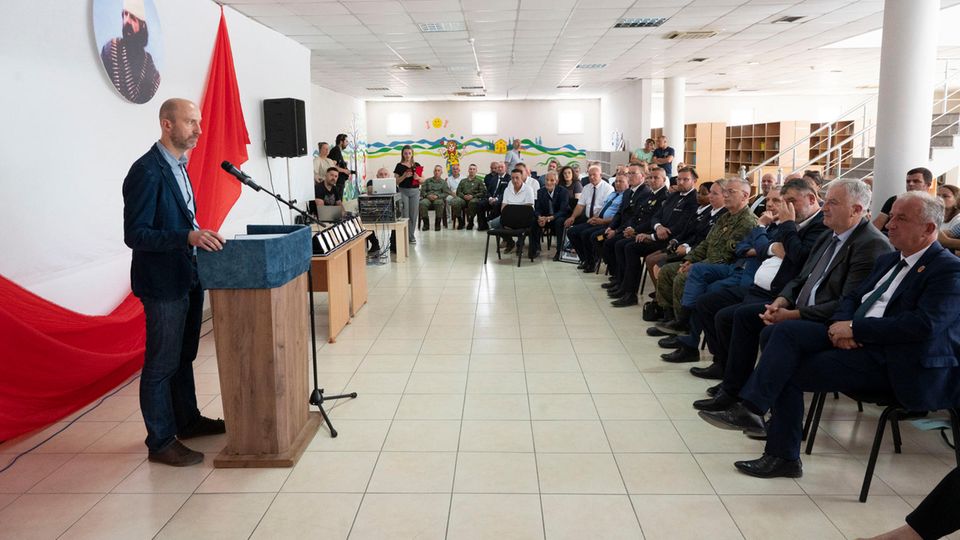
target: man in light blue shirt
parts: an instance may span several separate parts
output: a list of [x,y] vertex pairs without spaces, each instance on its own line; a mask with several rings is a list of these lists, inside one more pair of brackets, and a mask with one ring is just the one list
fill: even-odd
[[[628,185],[625,173],[617,176],[613,186],[614,191],[607,194],[599,212],[594,212],[594,205],[589,202],[591,196],[587,195],[588,218],[585,223],[571,226],[567,232],[567,236],[580,257],[581,264],[577,267],[587,273],[594,272],[596,268],[596,257],[595,250],[596,238],[603,233],[619,209]],[[588,173],[592,183],[582,192],[587,194],[587,188],[592,188],[599,190],[601,186],[610,186],[600,179],[600,166],[591,166]],[[566,221],[572,223],[585,207],[578,204],[572,217]],[[583,193],[580,200],[585,201]]]

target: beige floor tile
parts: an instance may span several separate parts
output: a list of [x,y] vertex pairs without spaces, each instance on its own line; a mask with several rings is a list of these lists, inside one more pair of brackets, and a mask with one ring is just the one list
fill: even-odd
[[614,337],[604,339],[590,338],[582,339],[576,338],[570,340],[577,354],[609,354],[624,355],[629,353],[624,347],[619,339]]
[[96,504],[104,496],[100,494],[27,494],[21,496],[0,510],[0,529],[3,537],[13,539],[40,539],[57,538]]
[[457,454],[453,452],[382,452],[380,456],[367,490],[368,493],[447,493],[451,491]]
[[122,422],[85,449],[83,453],[113,453],[146,454],[146,449],[144,442],[147,434],[145,426],[142,422]]
[[[685,369],[683,372],[675,371],[670,372],[644,373],[643,376],[653,392],[660,394],[683,393],[697,393],[704,392],[706,388],[715,384],[717,382],[692,377]],[[689,367],[689,363],[684,365]]]
[[195,493],[274,493],[280,490],[286,480],[290,475],[292,469],[284,468],[238,468],[232,469],[223,468],[214,469],[197,489]]
[[188,498],[189,494],[109,494],[102,499],[59,538],[76,540],[81,539],[101,540],[110,539],[125,540],[135,538],[152,538],[179,509]]
[[674,425],[691,452],[696,453],[739,453],[759,457],[763,454],[764,442],[750,439],[740,431],[724,430],[715,427],[698,418],[694,420],[673,420]]
[[589,393],[584,376],[580,373],[562,373],[535,372],[526,374],[527,382],[527,389],[529,393],[550,394],[585,394]]
[[[511,324],[493,323],[474,326],[474,337],[478,339],[521,339],[521,330],[518,324]],[[486,304],[494,307],[497,304]]]
[[603,423],[610,445],[614,452],[642,453],[647,452],[662,452],[666,453],[679,452],[688,452],[687,447],[674,427],[672,422],[668,420],[608,420]]
[[346,540],[360,504],[362,495],[341,493],[332,494],[310,493],[279,493],[267,511],[251,538],[259,540],[271,540],[279,538],[322,538],[326,540]]
[[544,324],[546,325],[526,326],[521,326],[520,331],[521,337],[526,339],[537,338],[553,338],[551,337],[567,338],[569,333],[565,327],[561,326]]
[[633,362],[629,355],[605,354],[595,354],[591,353],[581,354],[577,353],[580,365],[584,373],[597,372],[634,373],[638,372],[636,365]]
[[526,338],[522,340],[522,345],[524,354],[544,354],[548,355],[559,354],[569,354],[574,351],[570,339],[559,337],[539,338]]
[[854,497],[844,495],[818,496],[813,497],[814,502],[843,534],[848,538],[872,537],[897,528],[903,525],[905,516],[913,510],[911,506],[898,496],[889,496],[875,495],[872,491],[866,503],[861,503]]
[[451,394],[406,394],[402,398],[395,417],[399,420],[459,420],[462,415],[464,395]]
[[468,377],[466,390],[467,394],[519,394],[527,392],[527,388],[525,374],[520,372],[476,372],[471,370]]
[[693,420],[702,421],[698,415],[698,411],[692,407],[692,403],[697,400],[707,397],[705,393],[697,393],[693,394],[657,394],[656,397],[669,418],[673,420]]
[[368,354],[357,370],[361,373],[406,373],[411,371],[417,359],[415,354],[380,355]]
[[[334,402],[327,410],[333,419],[374,420],[393,419],[402,394],[396,394],[364,394],[355,399],[345,399]],[[349,386],[350,390],[356,392],[356,388]]]
[[451,506],[448,538],[452,540],[487,539],[491,538],[525,540],[543,538],[543,526],[539,496],[518,494],[454,494]]
[[[948,465],[936,457],[931,455],[901,454],[879,454],[874,474],[899,495],[927,495],[955,465]],[[867,456],[857,456],[864,464],[862,470],[865,474]]]
[[332,438],[324,425],[314,437],[307,449],[309,451],[377,451],[381,449],[391,422],[390,420],[347,420],[338,418],[334,424],[338,432],[338,437]]
[[536,459],[534,453],[520,453],[516,452],[502,453],[485,452],[481,453],[462,452],[458,455],[454,493],[539,493]]
[[618,393],[636,393],[643,394],[652,393],[646,381],[640,373],[633,373],[591,372],[585,374],[587,384],[591,392],[595,394]]
[[354,373],[363,361],[364,355],[324,355],[318,354],[318,371],[330,373]]
[[404,394],[461,394],[465,393],[467,373],[425,373],[416,372],[410,375]]
[[646,453],[644,454],[616,454],[616,460],[630,494],[713,494],[714,491],[695,459],[689,453]]
[[199,538],[210,539],[247,537],[252,533],[276,495],[272,493],[250,493],[248,494],[197,494],[190,497],[159,533],[156,538],[161,539]]
[[468,342],[472,345],[472,339],[475,333],[473,326],[467,325],[460,327],[456,327],[451,325],[433,324],[428,329],[424,337],[425,343],[430,343],[438,341],[449,341],[452,336],[456,336],[458,343],[455,348],[461,349],[465,346],[459,341]]
[[584,394],[531,394],[529,397],[531,413],[531,418],[535,420],[586,420],[599,419],[590,395]]
[[[780,495],[799,495],[804,493],[795,480],[789,478],[759,479],[740,473],[734,466],[734,461],[756,459],[758,455],[742,454],[697,454],[694,456],[716,492],[721,495],[759,495],[763,494]],[[804,460],[804,477],[809,475],[810,468]]]
[[[806,494],[813,496],[859,495],[866,470],[866,464],[854,456],[838,454],[819,454],[815,451],[812,455],[801,454],[804,476],[796,481]],[[870,495],[894,495],[893,490],[888,486],[875,474],[871,482]]]
[[[321,349],[324,355],[328,354],[335,355],[364,355],[369,351],[375,340],[373,339],[350,339],[338,338],[336,343],[328,343]],[[350,321],[354,324],[362,317],[358,317]],[[362,313],[357,315],[363,315]]]
[[542,495],[543,516],[547,539],[560,539],[578,540],[586,538],[601,538],[605,540],[643,540],[643,535],[629,498],[624,495]]
[[377,452],[305,452],[291,472],[282,488],[283,492],[317,493],[322,492],[341,492],[362,493],[366,488],[378,456]]
[[0,510],[1,510],[8,505],[18,498],[21,494],[7,493],[0,493]]
[[539,372],[581,373],[580,365],[575,354],[572,351],[567,353],[546,354],[542,353],[524,353],[524,365],[525,369],[528,373]]
[[568,494],[625,494],[625,487],[616,463],[612,454],[537,454],[538,468],[541,493]]
[[[583,325],[575,324],[564,327],[572,340],[575,348],[579,354],[581,350],[577,349],[579,340],[615,340],[619,343],[619,339],[612,326],[605,323],[601,324]],[[594,353],[599,351],[582,350],[587,354]]]
[[520,354],[481,354],[475,353],[470,355],[470,373],[505,372],[521,373],[524,372],[524,355]]
[[422,325],[388,326],[383,329],[377,337],[379,339],[414,339],[423,340],[426,334],[430,325],[424,324]]
[[[524,352],[521,347],[521,339],[516,339],[488,338],[484,337],[479,339],[475,337],[473,340],[471,352],[475,354],[519,354]],[[475,335],[483,335],[476,332]]]
[[470,355],[466,354],[452,355],[454,354],[434,355],[425,355],[421,354],[418,358],[413,370],[414,373],[429,372],[458,373],[468,371]]
[[457,451],[460,427],[460,420],[395,420],[390,428],[383,450],[390,451],[426,452],[433,451]]
[[722,503],[716,495],[632,495],[631,499],[638,516],[646,540],[700,540],[707,535],[712,539],[737,540],[743,537]]
[[463,418],[475,420],[525,420],[530,418],[530,408],[527,394],[466,394],[465,399]]
[[[9,469],[0,474],[0,493],[6,493],[19,494],[27,491],[44,478],[52,473],[75,456],[71,454],[31,454],[22,455]],[[6,467],[16,457],[12,455],[2,455],[0,459],[0,467]]]
[[[784,538],[806,539],[810,538],[827,539],[840,539],[845,538],[837,528],[811,499],[806,496],[776,495],[730,495],[721,497],[722,501],[747,540],[757,539]],[[765,510],[762,513],[756,510],[761,507]]]
[[373,344],[367,352],[368,355],[418,355],[424,340],[420,339],[392,339],[380,337]]
[[667,415],[654,394],[593,394],[593,399],[601,420],[667,420]]
[[450,494],[367,494],[363,499],[349,538],[353,540],[404,540],[408,539],[427,540],[444,540],[450,505]]
[[146,459],[146,453],[138,454],[79,454],[48,476],[36,484],[30,491],[34,493],[106,493],[110,491]]
[[349,380],[348,385],[351,391],[364,394],[397,394],[403,392],[410,373],[357,373]]
[[[852,454],[867,454],[871,451],[876,433],[877,425],[876,419],[865,416],[853,421],[820,421],[821,432],[825,431],[846,451]],[[902,441],[902,451],[908,454],[927,453],[927,451],[910,438],[904,437]],[[881,447],[880,452],[886,454],[894,453],[893,437],[888,423]],[[818,435],[815,446],[815,451],[822,452]]]
[[[79,422],[112,422],[123,421],[139,410],[139,397],[130,395],[114,395],[107,399],[101,404],[94,408],[88,407],[71,416],[74,417],[79,417]],[[215,359],[211,359],[212,363],[216,365]],[[82,417],[78,415],[85,412]],[[68,417],[69,421],[74,418]]]
[[205,456],[205,461],[199,465],[188,467],[172,467],[147,461],[146,460],[120,482],[111,492],[115,493],[138,493],[142,494],[157,493],[193,493],[213,470],[213,456]]
[[573,421],[555,420],[547,421],[533,421],[532,426],[536,451],[550,453],[609,453],[611,449],[602,425],[599,421],[593,420]]
[[420,350],[420,354],[449,355],[455,355],[468,354],[471,352],[472,342],[469,338],[469,335],[461,335],[453,333],[439,339],[433,338],[425,340]]
[[[39,444],[44,443],[30,453],[36,454],[49,453],[77,453],[82,451],[120,423],[111,421],[109,422],[77,422],[67,427],[66,423],[59,422],[51,425],[39,431],[4,442],[0,447],[0,454],[19,454],[27,451]],[[65,429],[46,442],[44,441],[65,427]]]
[[526,420],[463,420],[460,436],[459,447],[460,452],[533,452],[534,448],[530,422]]

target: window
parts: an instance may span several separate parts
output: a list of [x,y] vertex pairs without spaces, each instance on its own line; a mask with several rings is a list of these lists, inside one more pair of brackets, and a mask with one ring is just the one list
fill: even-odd
[[568,111],[559,111],[558,118],[558,134],[583,134],[583,115],[581,111]]
[[387,128],[386,126],[387,135],[408,135],[412,134],[411,123],[411,118],[409,113],[389,113],[387,116]]
[[493,135],[497,133],[497,116],[496,112],[490,111],[477,111],[472,113],[472,134],[477,135]]

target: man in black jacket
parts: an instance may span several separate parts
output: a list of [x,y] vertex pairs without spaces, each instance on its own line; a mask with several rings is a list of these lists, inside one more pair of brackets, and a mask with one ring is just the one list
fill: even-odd
[[506,168],[504,163],[498,161],[491,164],[491,172],[485,176],[484,181],[488,194],[487,199],[479,201],[477,207],[478,230],[483,231],[489,229],[488,220],[496,217],[500,215],[502,197],[504,191],[510,183],[511,177],[506,172]]
[[629,242],[624,244],[617,252],[618,267],[622,269],[617,277],[603,287],[608,289],[608,296],[615,299],[612,303],[615,307],[622,307],[638,304],[637,293],[642,276],[640,267],[644,257],[667,246],[670,239],[682,236],[694,221],[694,216],[697,209],[697,198],[695,186],[696,172],[692,167],[685,167],[679,170],[678,183],[678,191],[669,194],[665,185],[666,179],[660,168],[655,181],[660,185],[661,193],[666,194],[664,202],[658,206],[657,210]]
[[624,201],[608,227],[604,232],[604,239],[601,254],[612,280],[618,273],[616,254],[617,249],[622,249],[618,244],[632,242],[638,231],[648,230],[650,218],[666,197],[667,191],[656,175],[651,175],[648,184],[644,184],[644,176],[639,165],[630,165],[627,173],[628,189],[631,193],[626,193]]

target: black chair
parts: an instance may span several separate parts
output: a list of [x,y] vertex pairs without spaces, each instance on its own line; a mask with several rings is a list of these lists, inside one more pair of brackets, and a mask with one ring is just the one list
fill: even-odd
[[[844,393],[849,397],[857,401],[859,409],[862,412],[862,403],[873,403],[884,407],[879,419],[878,424],[859,497],[859,502],[866,502],[887,423],[891,425],[895,453],[901,454],[902,440],[899,425],[899,421],[906,418],[915,417],[919,411],[909,411],[891,395],[879,396]],[[807,440],[806,454],[811,455],[826,396],[826,392],[814,393],[811,405],[813,415],[811,423],[808,417]],[[954,443],[955,458],[960,468],[960,446],[956,442],[960,436],[960,408],[947,409],[949,414]]]
[[498,260],[502,259],[499,243],[501,237],[516,238],[516,250],[518,258],[518,267],[520,267],[523,256],[523,247],[524,241],[530,233],[530,229],[536,225],[536,216],[532,206],[524,205],[508,205],[503,208],[500,216],[501,222],[500,228],[488,230],[484,262],[487,263],[489,250],[489,242],[491,237],[497,237],[497,250]]

